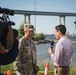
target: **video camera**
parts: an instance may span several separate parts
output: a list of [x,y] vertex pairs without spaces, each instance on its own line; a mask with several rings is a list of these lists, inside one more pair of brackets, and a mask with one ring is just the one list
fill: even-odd
[[6,8],[1,8],[0,6],[0,14],[2,14],[2,16],[0,18],[0,65],[6,65],[12,63],[16,58],[18,54],[18,40],[15,38],[18,37],[18,31],[14,29],[12,29],[12,25],[13,26],[16,24],[12,21],[10,21],[9,15],[13,16],[14,15],[14,11]]
[[3,13],[13,16],[14,15],[14,11],[6,8],[1,8],[0,6],[0,13],[3,14]]

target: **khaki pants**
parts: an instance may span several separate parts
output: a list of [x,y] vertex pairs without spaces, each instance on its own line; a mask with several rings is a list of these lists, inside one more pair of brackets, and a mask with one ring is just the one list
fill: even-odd
[[18,71],[16,71],[16,75],[33,75],[33,73],[26,74],[24,73],[22,74]]
[[69,75],[70,69],[70,67],[58,67],[54,69],[54,75]]
[[20,72],[16,71],[16,75],[22,75]]

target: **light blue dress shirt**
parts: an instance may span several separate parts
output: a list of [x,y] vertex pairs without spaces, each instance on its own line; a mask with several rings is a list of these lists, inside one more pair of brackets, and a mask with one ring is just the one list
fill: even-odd
[[54,62],[54,65],[57,66],[69,66],[70,64],[70,60],[73,53],[73,48],[71,40],[66,36],[64,36],[60,39],[59,39],[58,43],[56,45],[55,49],[55,53],[52,53],[51,56]]

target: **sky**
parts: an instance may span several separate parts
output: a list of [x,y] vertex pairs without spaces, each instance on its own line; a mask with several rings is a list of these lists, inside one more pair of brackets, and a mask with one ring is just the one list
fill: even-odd
[[[5,8],[16,10],[24,10],[35,11],[39,11],[54,12],[63,12],[72,13],[76,13],[76,0],[0,0],[0,7]],[[36,33],[52,34],[54,34],[55,26],[58,25],[59,25],[59,16],[43,16],[39,15],[41,16],[36,15],[35,17],[35,15],[31,15],[31,24],[34,25],[35,29],[36,27]],[[76,17],[66,17],[66,25],[65,25],[67,29],[67,32],[69,32],[69,34],[72,34],[76,33],[75,25],[74,22],[76,18]],[[14,14],[14,16],[9,16],[11,21],[15,22],[15,26],[13,26],[13,28],[18,29],[23,22],[24,20],[24,15],[20,15]],[[2,14],[0,15],[1,17],[2,15]],[[35,4],[36,1],[36,6]]]

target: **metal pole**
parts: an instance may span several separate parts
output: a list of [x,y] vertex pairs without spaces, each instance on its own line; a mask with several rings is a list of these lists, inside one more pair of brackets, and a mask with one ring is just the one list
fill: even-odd
[[60,20],[60,25],[61,23],[61,16],[59,16]]
[[76,18],[74,23],[75,25],[75,30],[76,28]]
[[28,15],[28,22],[30,25],[30,15]]
[[26,25],[26,15],[24,13],[24,22]]
[[65,26],[65,15],[63,18],[64,24]]
[[30,15],[25,15],[24,13],[24,22],[25,24],[28,23],[30,24]]
[[[35,20],[34,19],[35,23],[34,21],[35,24],[35,30],[36,28],[36,14],[34,18]],[[34,9],[35,7],[34,11],[35,9],[35,13],[36,11],[36,0],[34,0],[35,4]],[[36,30],[35,31],[36,33]]]
[[49,53],[49,71],[50,69],[50,59],[51,55]]

